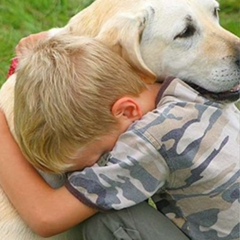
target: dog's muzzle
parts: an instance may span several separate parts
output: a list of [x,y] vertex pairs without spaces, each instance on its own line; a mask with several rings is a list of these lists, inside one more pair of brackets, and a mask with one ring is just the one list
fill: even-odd
[[218,93],[212,92],[198,86],[194,84],[189,84],[202,95],[217,101],[231,102],[235,102],[239,100],[240,98],[240,84],[234,87],[232,90]]

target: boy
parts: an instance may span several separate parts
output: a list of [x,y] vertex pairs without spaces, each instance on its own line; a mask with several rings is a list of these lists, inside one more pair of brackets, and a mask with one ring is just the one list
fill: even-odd
[[[34,49],[22,55],[18,70],[15,88],[14,118],[16,135],[22,150],[29,160],[36,168],[53,173],[62,173],[72,170],[71,166],[74,164],[75,169],[81,169],[96,162],[104,152],[110,151],[120,133],[126,130],[129,125],[128,121],[132,122],[139,118],[148,111],[152,110],[155,106],[154,102],[155,96],[160,88],[159,84],[146,86],[137,74],[133,71],[127,63],[122,64],[122,59],[116,54],[113,62],[111,51],[97,42],[86,38],[72,37],[65,35],[59,35],[36,45]],[[102,141],[109,141],[109,145],[98,151]],[[127,123],[121,122],[121,118],[126,119]],[[113,133],[110,141],[108,133]],[[144,98],[138,101],[139,96]],[[108,134],[105,140],[106,131]]]
[[198,95],[198,93],[185,84],[175,79],[171,81],[166,81],[161,88],[166,88],[156,109],[131,126],[126,133],[120,136],[114,148],[108,156],[106,166],[97,166],[69,174],[66,186],[73,195],[81,201],[94,208],[104,211],[112,209],[119,210],[136,204],[148,198],[152,197],[158,209],[172,220],[190,239],[240,239],[239,195],[240,173],[239,161],[240,157],[239,132],[240,116],[239,111],[234,104],[226,105],[212,102]]
[[[163,212],[192,239],[239,239],[239,217],[238,213],[239,205],[238,199],[239,195],[239,112],[233,104],[225,105],[212,102],[202,97],[190,87],[178,79],[166,81],[159,96],[157,109],[145,115],[142,119],[131,126],[126,133],[122,134],[107,159],[106,166],[95,166],[91,168],[87,168],[83,171],[69,174],[68,182],[66,186],[75,197],[91,207],[96,207],[102,210],[120,209],[134,205],[152,196],[155,200],[158,208]],[[15,205],[22,210],[25,204],[15,200]],[[7,190],[12,200],[16,195],[13,190]],[[62,189],[60,196],[66,199],[66,189]],[[78,210],[80,206],[75,202],[71,204],[72,210],[74,205]],[[4,180],[5,184],[10,187],[8,181]],[[0,155],[2,159],[3,153],[1,150]],[[6,167],[2,160],[1,164]],[[54,203],[58,202],[55,198]],[[25,190],[24,194],[28,196]]]
[[[155,100],[160,88],[160,84],[148,85],[144,84],[141,79],[122,58],[115,54],[103,45],[92,39],[63,35],[44,40],[32,49],[26,49],[20,60],[15,89],[15,129],[17,138],[23,152],[34,166],[47,172],[61,173],[78,169],[94,164],[102,154],[111,150],[119,135],[127,129],[130,124],[155,107]],[[43,195],[38,191],[28,197],[21,191],[23,203],[29,205],[29,200],[33,203],[39,202],[37,207],[25,209],[16,207],[23,218],[34,230],[44,236],[50,235],[66,229],[94,214],[96,211],[78,203],[74,197],[68,193],[68,197],[60,198],[62,190],[56,191],[52,196],[51,191],[40,179],[38,183],[34,183],[32,187],[36,186],[40,189],[48,188],[49,198]],[[131,214],[139,220],[147,217],[147,213],[151,218],[148,222],[156,218],[160,221],[151,233],[147,233],[143,226],[135,226],[136,230],[129,232],[129,225],[133,222],[128,217],[123,216],[124,221],[130,221],[126,224],[129,237],[137,232],[146,239],[167,239],[165,233],[170,240],[176,236],[186,239],[183,234],[160,214],[144,202],[136,208],[120,211],[122,215]],[[99,239],[108,239],[108,233],[98,231]],[[28,175],[26,171],[22,171],[19,165],[18,171],[26,173],[21,177],[21,186]],[[62,200],[64,205],[53,204],[56,196]],[[21,187],[16,187],[17,181],[14,188],[7,187],[6,192],[15,188],[19,191]],[[22,198],[18,195],[12,199],[13,203]],[[40,206],[46,209],[50,206],[49,210],[43,214]],[[115,233],[115,237],[121,237],[122,230]],[[29,191],[31,188],[31,182],[26,182]],[[74,211],[68,211],[68,205],[74,208]],[[12,181],[15,177],[11,178],[9,173],[6,177]],[[6,173],[8,166],[1,166]],[[2,133],[5,142],[7,138],[6,134]],[[74,207],[77,202],[79,208]],[[52,223],[50,219],[56,219]],[[88,240],[92,238],[88,234]],[[0,175],[4,177],[3,171]],[[77,217],[72,216],[77,213]],[[92,239],[97,239],[95,235]],[[3,150],[8,149],[9,145]],[[14,164],[14,168],[18,165]]]

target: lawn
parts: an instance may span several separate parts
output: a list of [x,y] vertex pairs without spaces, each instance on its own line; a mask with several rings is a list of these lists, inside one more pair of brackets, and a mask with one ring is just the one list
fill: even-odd
[[[48,29],[52,27],[62,26],[66,24],[69,18],[88,5],[93,0],[40,0],[1,0],[0,5],[0,22],[1,26],[0,31],[0,86],[5,80],[11,60],[14,56],[14,48],[21,38],[30,34]],[[240,11],[239,0],[220,0],[221,5],[221,24],[226,28],[239,36],[240,36],[240,24],[239,19]]]
[[0,33],[0,86],[5,81],[8,71],[11,60],[14,56],[14,49],[16,45],[21,38],[30,34],[42,31],[54,27],[61,27],[65,25],[69,19],[71,17],[88,5],[93,1],[91,0],[24,0],[0,0],[0,26],[1,24]]

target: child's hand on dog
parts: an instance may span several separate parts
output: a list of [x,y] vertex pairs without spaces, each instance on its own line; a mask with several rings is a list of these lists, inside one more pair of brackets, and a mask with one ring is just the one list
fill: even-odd
[[49,32],[45,31],[46,32],[41,32],[36,34],[32,34],[24,38],[22,38],[16,47],[16,49],[15,49],[17,57],[21,57],[23,55],[27,53],[27,51],[31,50],[40,40],[47,38],[47,37],[49,34]]

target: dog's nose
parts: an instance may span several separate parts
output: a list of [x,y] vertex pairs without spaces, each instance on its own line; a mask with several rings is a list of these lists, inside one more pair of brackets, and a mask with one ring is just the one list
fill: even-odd
[[237,43],[237,59],[235,63],[236,63],[239,68],[240,66],[240,39]]
[[240,59],[236,60],[235,64],[236,63],[239,68],[240,66]]

